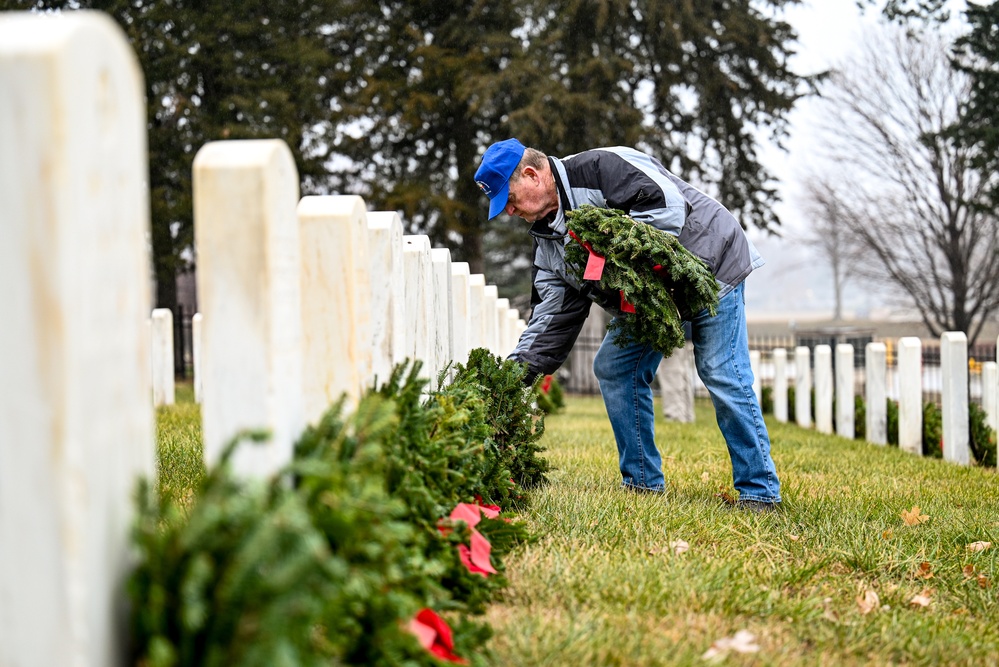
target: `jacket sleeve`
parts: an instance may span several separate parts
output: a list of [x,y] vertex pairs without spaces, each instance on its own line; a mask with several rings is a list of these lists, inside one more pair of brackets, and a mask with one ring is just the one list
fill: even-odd
[[529,368],[527,381],[531,381],[539,375],[553,373],[565,362],[588,315],[591,302],[584,294],[569,285],[554,273],[535,266],[533,308],[530,320],[515,349],[508,358],[527,363]]

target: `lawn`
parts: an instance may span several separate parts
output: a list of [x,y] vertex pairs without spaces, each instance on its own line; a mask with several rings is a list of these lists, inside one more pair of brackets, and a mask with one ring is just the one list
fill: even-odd
[[[718,494],[732,493],[730,463],[708,403],[698,403],[695,425],[656,424],[669,487],[666,496],[635,495],[620,491],[613,437],[600,398],[570,396],[564,412],[548,418],[545,443],[555,470],[547,487],[533,493],[525,519],[539,538],[506,559],[511,586],[487,614],[497,636],[490,642],[495,666],[634,666],[704,664],[709,648],[727,664],[999,664],[999,615],[994,580],[999,541],[999,481],[994,470],[963,468],[937,460],[921,459],[886,448],[771,423],[774,456],[783,484],[784,510],[763,516],[729,509]],[[158,410],[160,489],[183,499],[202,474],[199,418],[187,387],[180,388],[178,405]],[[744,629],[753,635],[757,653],[742,653],[715,643]],[[909,526],[901,515],[916,506],[927,519]],[[973,552],[968,544],[992,541],[993,547]]]

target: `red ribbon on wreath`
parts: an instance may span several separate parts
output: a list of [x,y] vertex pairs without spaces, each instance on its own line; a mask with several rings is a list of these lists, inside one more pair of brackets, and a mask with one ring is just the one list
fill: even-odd
[[[605,266],[606,259],[594,251],[590,243],[583,241],[571,230],[569,230],[570,237],[582,245],[588,251],[588,257],[583,276],[584,280],[600,280]],[[625,313],[636,313],[635,307],[625,297],[623,291],[619,291],[620,295],[620,310]]]
[[[473,527],[480,522],[482,514],[488,518],[497,518],[500,512],[498,506],[485,506],[468,503],[459,503],[448,517],[452,521],[464,521],[469,527],[471,532],[470,547],[463,544],[458,545],[459,558],[470,572],[484,577],[497,573],[491,563],[491,543]],[[448,534],[452,530],[447,526],[438,524],[438,530],[443,534]]]
[[455,654],[452,631],[446,622],[432,610],[425,608],[420,611],[410,622],[407,629],[415,636],[420,644],[433,655],[443,660],[458,664],[467,665],[468,661]]

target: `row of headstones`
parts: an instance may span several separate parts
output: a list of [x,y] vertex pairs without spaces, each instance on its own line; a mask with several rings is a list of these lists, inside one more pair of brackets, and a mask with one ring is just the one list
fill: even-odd
[[[120,28],[103,13],[76,11],[50,15],[0,12],[0,292],[4,295],[4,321],[0,329],[0,639],[0,665],[105,667],[125,664],[127,642],[124,587],[130,560],[128,538],[137,480],[155,473],[150,320],[149,192],[144,84],[137,60]],[[367,213],[360,197],[299,197],[295,163],[282,141],[207,144],[196,157],[194,196],[199,273],[199,368],[206,454],[216,457],[223,443],[243,428],[266,428],[274,434],[269,446],[242,448],[237,468],[252,475],[267,474],[290,457],[292,443],[304,426],[344,390],[353,397],[403,357],[423,359],[429,376],[476,345],[506,353],[520,328],[491,287],[422,236],[404,237],[395,213]]]
[[[814,410],[816,430],[823,433],[834,433],[847,438],[855,438],[854,408],[855,399],[854,346],[839,343],[835,348],[835,378],[833,368],[833,348],[828,345],[816,345],[813,354],[807,346],[796,347],[794,353],[795,421],[802,428],[812,427],[812,393],[814,380]],[[968,380],[969,367],[967,336],[962,332],[946,332],[941,338],[943,459],[965,465],[970,464],[968,405],[969,401]],[[897,359],[899,448],[918,455],[922,452],[923,424],[922,347],[919,337],[899,338]],[[887,444],[887,378],[886,347],[884,343],[872,342],[865,345],[865,439],[876,444]],[[773,399],[775,420],[788,422],[788,355],[786,349],[778,348],[771,352],[774,370]],[[999,422],[999,368],[995,362],[984,362],[982,366],[982,404],[989,425],[995,430]],[[751,354],[758,401],[761,397],[759,374],[759,351]]]
[[[438,375],[448,362],[465,363],[471,350],[482,346],[501,358],[511,353],[527,325],[506,298],[499,298],[497,286],[487,284],[483,274],[471,274],[467,263],[451,261],[448,248],[430,248],[431,276],[426,275],[428,238],[424,236],[403,236],[400,219],[395,213],[367,212],[354,206],[356,197],[318,197],[303,199],[299,206],[324,207],[331,214],[312,221],[316,225],[326,224],[330,233],[317,237],[317,244],[346,240],[342,250],[303,248],[303,288],[316,285],[304,279],[317,268],[305,265],[308,260],[341,252],[353,256],[356,272],[362,272],[358,258],[367,255],[371,261],[370,281],[355,280],[334,290],[310,324],[336,329],[329,332],[310,327],[305,336],[306,342],[339,340],[345,353],[363,348],[363,340],[371,339],[370,354],[353,355],[355,364],[333,363],[313,368],[317,376],[304,390],[316,393],[309,402],[317,413],[342,392],[352,403],[365,388],[387,378],[394,365],[405,359],[419,359],[432,388],[436,386]],[[173,312],[168,309],[154,309],[150,318],[151,336],[152,390],[154,407],[175,403]],[[195,401],[201,403],[205,362],[202,350],[203,313],[198,312],[191,319],[192,366]],[[357,302],[372,304],[349,320],[342,319],[337,309],[349,310],[348,291],[354,290]],[[360,248],[351,248],[350,228],[367,226],[367,233]],[[363,218],[360,222],[334,214],[345,207]],[[432,303],[433,314],[429,317],[418,308],[408,306]],[[430,296],[424,292],[427,286],[433,287]]]

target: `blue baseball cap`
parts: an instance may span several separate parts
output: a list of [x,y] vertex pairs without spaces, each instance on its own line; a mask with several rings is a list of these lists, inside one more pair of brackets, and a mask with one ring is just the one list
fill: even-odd
[[484,154],[479,167],[475,174],[475,181],[480,188],[490,199],[489,219],[494,218],[505,210],[508,202],[509,192],[509,180],[519,164],[525,151],[525,146],[514,137],[491,145]]

